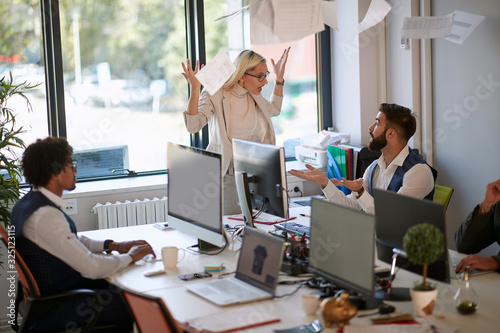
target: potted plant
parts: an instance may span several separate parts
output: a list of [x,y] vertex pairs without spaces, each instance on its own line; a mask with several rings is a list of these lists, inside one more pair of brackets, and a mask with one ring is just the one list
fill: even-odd
[[445,250],[444,237],[443,233],[434,225],[427,223],[423,223],[412,226],[408,229],[403,240],[403,247],[407,257],[410,262],[416,265],[420,265],[423,267],[422,274],[422,282],[416,284],[410,291],[415,311],[417,316],[424,316],[432,313],[437,295],[437,289],[435,285],[427,282],[427,274],[428,266],[436,261]]
[[32,106],[25,93],[27,91],[39,85],[31,85],[26,82],[18,84],[14,84],[12,74],[10,74],[8,78],[5,76],[0,79],[0,220],[6,228],[10,220],[12,206],[16,203],[19,198],[19,179],[21,179],[21,167],[15,149],[25,149],[24,141],[19,137],[24,131],[22,126],[18,127],[16,123],[16,113],[12,109],[8,107],[8,100],[12,97],[17,95],[23,98],[26,102],[26,107],[28,112],[32,111]]

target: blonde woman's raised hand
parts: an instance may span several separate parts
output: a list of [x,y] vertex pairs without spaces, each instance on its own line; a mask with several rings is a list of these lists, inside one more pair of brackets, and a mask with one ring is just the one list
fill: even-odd
[[[200,69],[199,65],[199,61],[196,61],[196,65],[193,71],[192,67],[191,62],[188,58],[186,66],[183,62],[182,64],[183,72],[182,74],[190,85],[193,91],[194,90],[198,90],[201,88],[201,84],[197,78],[196,79],[196,75]],[[202,69],[205,66],[201,66]]]
[[285,69],[289,52],[291,47],[287,47],[289,48],[285,49],[280,59],[276,62],[272,59],[271,60],[273,67],[274,72],[276,76],[276,81],[280,82],[284,82],[284,77]]

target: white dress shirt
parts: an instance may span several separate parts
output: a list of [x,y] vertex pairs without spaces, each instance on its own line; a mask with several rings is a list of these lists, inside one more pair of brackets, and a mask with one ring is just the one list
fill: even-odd
[[[85,278],[96,279],[104,278],[128,266],[132,261],[131,256],[127,254],[113,255],[103,255],[103,241],[98,241],[90,239],[84,236],[79,237],[71,232],[69,224],[61,211],[51,206],[44,206],[35,211],[24,223],[22,232],[23,236],[30,240],[52,255],[58,258],[75,270],[82,274]],[[64,205],[64,200],[57,195],[42,187],[34,190],[39,191],[60,208]]]
[[[429,165],[422,163],[415,165],[404,174],[401,188],[396,192],[398,193],[422,199],[432,191],[435,185],[433,175]],[[365,171],[363,178],[363,182],[364,192],[358,200],[354,194],[346,195],[340,190],[330,181],[323,190],[324,195],[332,202],[341,204],[373,214],[375,213],[374,198],[370,195],[368,183],[370,165]],[[387,167],[383,155],[377,160],[372,163],[378,163],[378,167],[373,171],[373,180],[372,184],[373,188],[382,189],[386,190],[390,183],[394,174],[399,166],[402,166],[410,150],[409,146],[406,146]]]

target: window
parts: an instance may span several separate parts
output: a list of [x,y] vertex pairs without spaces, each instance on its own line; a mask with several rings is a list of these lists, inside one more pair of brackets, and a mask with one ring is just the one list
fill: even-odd
[[[28,131],[23,138],[28,144],[49,134],[67,136],[77,155],[87,160],[79,165],[92,169],[91,162],[95,161],[94,170],[81,171],[81,176],[93,177],[97,172],[113,176],[127,173],[125,168],[139,173],[166,169],[166,147],[168,141],[186,145],[206,146],[208,135],[202,136],[202,141],[192,141],[185,128],[182,114],[187,104],[189,88],[181,74],[181,62],[186,61],[186,45],[189,54],[197,54],[204,64],[223,49],[233,60],[242,49],[251,48],[268,58],[268,68],[272,71],[271,58],[278,59],[286,47],[292,46],[287,68],[282,114],[273,119],[278,145],[285,145],[285,140],[316,132],[321,121],[318,116],[315,36],[311,36],[299,41],[282,45],[262,46],[250,46],[248,10],[229,19],[214,20],[247,4],[249,0],[147,0],[136,2],[125,0],[68,1],[46,0],[35,2],[24,0],[11,4],[1,3],[0,8],[7,18],[0,23],[0,76],[12,71],[17,80],[41,83],[40,87],[29,96],[34,108],[33,114],[20,114],[18,120]],[[273,73],[263,94],[268,99],[271,94],[274,78]],[[54,31],[53,37],[43,39],[42,32]],[[45,27],[42,26],[41,13],[45,13]],[[46,97],[45,76],[49,93]],[[197,32],[200,25],[202,33]]]
[[311,35],[301,40],[277,45],[250,45],[250,16],[248,10],[227,19],[216,21],[219,17],[233,12],[248,4],[248,1],[236,0],[208,0],[204,2],[205,20],[205,38],[207,50],[207,62],[211,59],[221,50],[227,51],[232,61],[243,49],[251,49],[263,55],[267,60],[267,65],[271,73],[268,79],[269,83],[264,88],[262,95],[269,99],[272,93],[275,78],[272,66],[271,59],[278,60],[286,48],[291,46],[285,74],[286,82],[284,88],[284,96],[281,115],[272,118],[276,135],[276,144],[282,146],[287,139],[298,138],[310,134],[316,133],[318,129],[318,120],[316,67],[315,36]]
[[[33,112],[28,113],[26,107],[26,101],[19,97],[14,97],[9,100],[8,106],[17,114],[16,118],[17,126],[22,126],[25,131],[20,137],[28,144],[33,142],[38,138],[48,136],[47,107],[45,89],[45,75],[42,46],[40,6],[38,2],[32,3],[27,1],[12,3],[4,0],[0,4],[0,12],[2,12],[2,20],[0,20],[0,78],[7,77],[12,73],[14,84],[27,82],[32,85],[39,84],[35,89],[29,91],[26,95],[33,107]],[[24,150],[18,149],[17,153],[20,157]]]
[[[176,0],[124,1],[94,1],[81,1],[76,5],[62,0],[59,5],[61,9],[61,38],[65,84],[66,122],[68,139],[76,151],[107,151],[114,147],[126,147],[128,154],[122,154],[123,160],[110,163],[107,168],[95,167],[105,173],[123,173],[123,167],[137,172],[166,169],[166,149],[168,141],[189,145],[189,135],[185,129],[182,115],[187,99],[187,90],[183,81],[180,63],[185,57],[185,31],[184,8],[182,2]],[[99,161],[101,154],[93,156]]]

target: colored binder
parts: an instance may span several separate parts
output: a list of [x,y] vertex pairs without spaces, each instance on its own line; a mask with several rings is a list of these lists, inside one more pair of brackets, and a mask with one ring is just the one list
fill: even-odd
[[[329,179],[334,178],[342,180],[342,176],[347,179],[347,169],[346,150],[340,147],[336,146],[327,146],[327,171]],[[342,186],[338,188],[344,193],[348,195],[349,191],[346,187]]]

